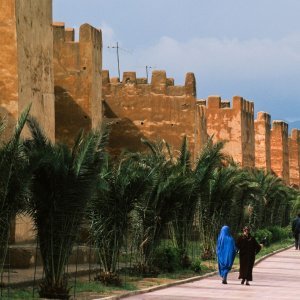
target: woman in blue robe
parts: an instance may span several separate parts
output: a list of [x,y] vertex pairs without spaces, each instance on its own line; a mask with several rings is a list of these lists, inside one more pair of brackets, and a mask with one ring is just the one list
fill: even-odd
[[223,284],[227,284],[227,276],[232,267],[235,258],[236,252],[235,242],[233,238],[230,233],[230,230],[228,226],[223,226],[218,237],[217,244],[217,250],[216,248],[217,256],[219,273],[222,278],[222,282]]

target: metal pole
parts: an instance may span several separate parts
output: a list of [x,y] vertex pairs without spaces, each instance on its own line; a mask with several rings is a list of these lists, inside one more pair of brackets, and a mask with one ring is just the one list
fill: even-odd
[[121,81],[120,73],[120,69],[119,56],[119,49],[118,42],[116,43],[117,47],[116,45],[117,52],[117,56],[118,70],[119,80]]

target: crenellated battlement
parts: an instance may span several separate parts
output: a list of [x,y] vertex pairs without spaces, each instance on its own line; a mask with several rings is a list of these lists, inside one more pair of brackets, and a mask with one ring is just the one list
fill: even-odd
[[214,95],[208,97],[207,100],[199,100],[198,103],[205,106],[206,110],[207,124],[208,135],[214,136],[214,141],[224,140],[228,142],[225,145],[225,150],[237,160],[243,166],[254,166],[254,158],[255,154],[254,145],[254,103],[239,96],[234,96],[231,102],[227,100],[223,101],[220,96]]
[[[54,53],[53,58],[55,91],[56,103],[55,107],[56,111],[56,140],[70,143],[73,141],[73,137],[80,128],[87,130],[98,126],[102,118],[101,94],[102,92],[101,82],[102,54],[102,38],[101,31],[88,24],[81,25],[79,31],[79,41],[75,41],[75,30],[72,28],[65,28],[65,24],[61,22],[52,23],[53,29],[53,37],[54,41],[53,46]],[[72,111],[71,115],[65,115],[65,111]]]
[[79,41],[77,42],[75,40],[75,29],[73,28],[66,28],[64,22],[54,22],[52,23],[53,29],[53,35],[54,43],[60,42],[71,43],[92,42],[94,44],[102,47],[102,43],[101,30],[97,29],[90,25],[86,23],[81,25],[79,29]]
[[270,171],[271,169],[271,132],[271,117],[268,113],[264,112],[257,112],[257,118],[254,122],[255,134],[255,167],[264,169]]
[[300,186],[300,130],[298,129],[292,129],[291,134],[289,138],[289,165],[290,185],[294,186],[295,188],[299,188]]
[[145,93],[162,94],[172,96],[191,96],[196,98],[196,82],[195,77],[193,73],[187,73],[185,79],[185,86],[175,85],[174,78],[168,78],[165,71],[160,71],[156,70],[152,72],[151,80],[149,83],[146,78],[137,78],[136,72],[130,71],[123,72],[122,81],[118,78],[110,78],[108,70],[102,70],[102,82],[104,90],[108,93],[110,91],[128,89],[129,87],[137,90],[137,93]]
[[290,138],[291,139],[295,141],[300,142],[300,130],[298,129],[293,128],[291,131]]
[[201,100],[202,104],[207,106],[206,107],[209,109],[221,109],[219,110],[226,109],[239,110],[239,111],[248,113],[253,114],[254,114],[254,102],[246,100],[242,97],[238,96],[234,96],[232,99],[232,108],[231,106],[231,102],[226,100],[222,101],[221,97],[213,95],[208,97],[207,101],[205,101]]
[[267,124],[271,124],[271,118],[270,114],[260,111],[262,112],[258,112],[257,115],[257,120],[256,118],[255,122],[262,121],[266,123]]
[[282,120],[273,120],[272,125],[272,129],[270,130],[280,132],[285,135],[289,134],[288,133],[288,124]]
[[288,128],[288,124],[281,120],[275,120],[272,122],[271,135],[271,169],[289,185],[289,161]]

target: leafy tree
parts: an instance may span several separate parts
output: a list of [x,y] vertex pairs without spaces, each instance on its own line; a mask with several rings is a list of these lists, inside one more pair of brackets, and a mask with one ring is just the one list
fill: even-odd
[[[254,169],[252,173],[256,182],[257,182],[260,193],[256,200],[258,201],[254,210],[255,213],[259,215],[257,217],[259,221],[259,227],[262,228],[269,226],[278,225],[287,225],[286,214],[289,209],[290,205],[290,200],[293,196],[293,189],[286,186],[282,180],[282,179],[271,173],[265,171],[261,169]],[[261,209],[256,208],[260,205]]]
[[148,147],[150,151],[145,154],[139,154],[140,166],[144,173],[145,178],[147,178],[145,190],[138,198],[132,215],[134,235],[138,244],[139,254],[139,263],[142,268],[151,266],[155,249],[159,246],[165,229],[168,223],[173,220],[175,212],[178,208],[178,204],[183,201],[182,195],[186,195],[191,185],[191,179],[180,175],[180,169],[176,166],[175,161],[169,146],[163,141],[155,143],[147,141],[143,141]]
[[110,273],[115,276],[119,256],[125,241],[130,219],[129,216],[139,195],[143,193],[145,186],[145,181],[144,172],[142,172],[138,161],[129,155],[125,155],[115,162],[108,161],[101,173],[98,184],[96,197],[92,200],[89,209],[89,216],[91,224],[92,235],[92,239],[96,247],[101,264],[105,272]]
[[72,149],[63,144],[53,144],[43,133],[34,119],[30,118],[28,122],[32,137],[26,141],[25,145],[31,168],[33,178],[32,187],[32,196],[30,200],[30,214],[33,219],[37,234],[44,270],[45,277],[40,287],[40,297],[66,299],[70,296],[65,274],[65,268],[77,237],[78,229],[81,223],[87,203],[94,194],[100,169],[104,160],[103,153],[107,135],[100,132],[92,132],[86,135],[81,132],[76,140]]
[[212,179],[215,169],[220,167],[224,158],[223,154],[221,152],[224,144],[223,142],[213,143],[211,137],[201,152],[195,166],[193,168],[190,158],[190,154],[187,148],[186,136],[183,141],[179,158],[175,166],[179,169],[178,175],[184,177],[189,178],[189,187],[183,191],[182,190],[181,197],[182,201],[179,201],[175,214],[174,220],[172,223],[173,231],[172,229],[173,235],[180,252],[183,256],[187,255],[187,249],[188,243],[195,221],[196,212],[199,208],[199,204],[201,192],[205,190],[210,180]]
[[[28,171],[28,162],[24,150],[21,138],[21,133],[29,113],[30,107],[28,107],[22,114],[19,119],[11,138],[8,142],[4,143],[0,147],[0,276],[2,273],[6,256],[10,234],[10,225],[17,213],[21,213],[24,210],[26,201],[30,195],[29,186],[31,177]],[[0,133],[2,133],[5,127],[3,118],[0,122]]]

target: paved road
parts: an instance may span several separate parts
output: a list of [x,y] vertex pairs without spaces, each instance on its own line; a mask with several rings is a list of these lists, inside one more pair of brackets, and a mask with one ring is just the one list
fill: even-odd
[[229,299],[233,300],[238,299],[251,299],[260,300],[264,299],[277,300],[289,300],[300,299],[300,251],[292,248],[276,254],[264,260],[254,267],[253,280],[250,286],[241,285],[237,273],[230,273],[228,279],[228,285],[221,284],[221,280],[219,276],[214,276],[190,283],[188,283],[148,293],[125,298],[128,300],[143,300],[165,300],[188,299],[214,300],[221,299]]

